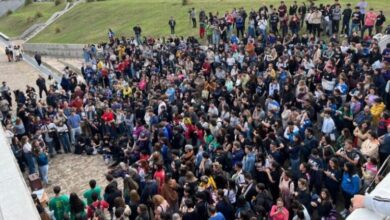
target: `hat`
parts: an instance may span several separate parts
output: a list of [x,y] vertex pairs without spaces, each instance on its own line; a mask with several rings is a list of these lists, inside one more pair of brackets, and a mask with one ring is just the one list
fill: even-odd
[[189,171],[188,171],[185,176],[185,181],[188,182],[193,182],[197,181],[197,179],[194,175],[193,172]]
[[209,179],[207,176],[202,176],[201,179],[201,181],[207,183]]
[[193,150],[193,146],[189,144],[188,144],[186,145],[185,146],[185,151],[189,150]]

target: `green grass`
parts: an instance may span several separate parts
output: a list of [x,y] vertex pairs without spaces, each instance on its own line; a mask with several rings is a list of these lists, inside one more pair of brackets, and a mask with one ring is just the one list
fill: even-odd
[[[57,6],[54,5],[54,2],[41,2],[39,3],[33,3],[29,5],[23,7],[17,10],[9,16],[2,16],[0,19],[0,31],[10,37],[15,37],[21,34],[27,29],[34,24],[44,22],[49,19],[52,14],[63,9],[65,6],[65,2]],[[37,12],[41,12],[43,16],[38,18],[35,17]]]
[[[193,29],[189,22],[188,11],[191,7],[195,7],[198,13],[201,8],[205,9],[206,13],[210,12],[223,14],[227,10],[243,6],[248,12],[252,7],[256,10],[260,7],[261,3],[279,5],[280,0],[191,0],[190,4],[186,6],[181,6],[181,0],[109,0],[96,2],[80,4],[73,9],[31,40],[31,42],[42,43],[95,43],[107,40],[107,29],[110,28],[115,32],[117,36],[129,36],[133,35],[132,27],[138,23],[142,26],[144,36],[169,36],[168,18],[173,15],[177,22],[176,29],[176,34],[180,36],[198,36],[198,29]],[[375,10],[383,9],[390,21],[389,0],[376,0],[374,5],[374,1],[369,1],[369,7],[374,7]],[[340,0],[343,6],[349,2],[354,5],[360,0]],[[315,4],[324,3],[333,3],[333,0],[317,0]],[[294,0],[287,0],[285,4],[290,5]],[[56,29],[60,29],[61,33],[56,33]],[[299,5],[303,0],[298,0]]]

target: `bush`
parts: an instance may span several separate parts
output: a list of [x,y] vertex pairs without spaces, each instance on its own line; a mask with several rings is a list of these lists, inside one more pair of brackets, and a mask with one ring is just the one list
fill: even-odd
[[25,0],[25,6],[32,4],[33,1],[31,0]]
[[189,4],[189,0],[182,0],[182,5],[188,5]]
[[43,16],[42,12],[38,11],[37,13],[36,11],[35,18],[39,18],[43,17]]
[[94,0],[86,0],[88,4],[89,3],[94,2]]
[[55,6],[57,6],[61,4],[63,2],[60,0],[55,0],[54,4],[55,2]]
[[106,1],[104,0],[95,0],[98,1]]
[[67,0],[67,2],[72,3],[74,1],[72,0]]
[[34,21],[35,19],[33,17],[29,16],[28,18],[27,16],[27,23],[30,23]]
[[6,13],[7,16],[11,15],[13,12],[12,10],[8,10]]
[[57,34],[61,32],[61,28],[57,27],[55,29],[55,33]]

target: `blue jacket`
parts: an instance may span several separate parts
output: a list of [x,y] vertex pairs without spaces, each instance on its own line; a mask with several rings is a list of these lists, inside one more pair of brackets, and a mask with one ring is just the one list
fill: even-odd
[[350,176],[348,173],[344,172],[342,179],[342,183],[341,184],[342,190],[352,196],[359,192],[360,186],[360,179],[358,175],[356,174],[351,177]]
[[254,170],[255,165],[256,157],[254,153],[250,153],[244,157],[242,162],[243,164],[243,169],[245,172],[252,173]]
[[244,156],[244,151],[241,149],[237,150],[239,151],[234,151],[232,154],[232,165],[234,166],[237,162],[242,161],[242,160]]

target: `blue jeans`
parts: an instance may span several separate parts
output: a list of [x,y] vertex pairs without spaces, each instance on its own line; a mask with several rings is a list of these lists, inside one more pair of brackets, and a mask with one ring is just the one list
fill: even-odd
[[34,158],[32,152],[27,152],[29,153],[24,153],[25,160],[28,166],[29,174],[31,174],[35,173],[35,163]]
[[349,31],[349,36],[351,36],[354,31],[358,32],[359,30],[360,24],[357,24],[352,22],[351,25],[351,27]]
[[49,165],[47,164],[48,165],[40,166],[39,167],[39,171],[41,179],[45,184],[48,184],[48,173]]
[[59,140],[59,141],[62,146],[64,150],[64,152],[70,152],[71,150],[71,146],[68,133],[66,132],[62,132],[61,134],[60,132],[58,136]]
[[72,128],[71,131],[71,140],[72,144],[76,144],[76,135],[81,136],[82,133],[81,128],[82,127],[78,127],[76,128]]

